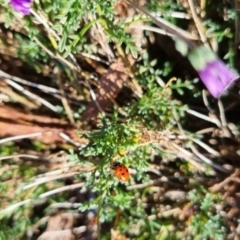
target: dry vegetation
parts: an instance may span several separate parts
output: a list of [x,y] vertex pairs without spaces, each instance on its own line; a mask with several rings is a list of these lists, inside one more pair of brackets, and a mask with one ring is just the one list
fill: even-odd
[[[46,1],[34,2],[32,14],[24,17],[0,1],[0,54],[0,197],[0,239],[36,239],[40,240],[101,239],[123,240],[130,239],[240,239],[239,221],[240,209],[240,175],[239,88],[238,83],[221,99],[213,99],[197,79],[198,75],[185,57],[176,51],[171,35],[155,25],[143,14],[124,1],[77,1]],[[137,1],[139,5],[156,13],[161,12],[166,22],[176,25],[176,31],[183,33],[187,39],[197,45],[205,44],[214,50],[232,66],[239,70],[239,24],[238,1],[154,1]],[[119,182],[110,166],[115,160],[127,165],[131,176],[128,182]]]

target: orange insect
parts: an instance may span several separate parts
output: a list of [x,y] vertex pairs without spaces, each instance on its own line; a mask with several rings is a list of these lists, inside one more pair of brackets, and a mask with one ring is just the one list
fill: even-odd
[[115,174],[118,179],[118,180],[126,182],[129,180],[130,176],[129,170],[128,169],[124,164],[117,162],[113,162],[112,164],[112,168]]

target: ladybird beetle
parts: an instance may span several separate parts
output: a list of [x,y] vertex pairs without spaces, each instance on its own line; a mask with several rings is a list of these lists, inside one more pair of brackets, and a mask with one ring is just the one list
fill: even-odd
[[127,182],[129,180],[130,176],[129,170],[128,169],[124,164],[117,162],[113,162],[112,164],[112,168],[117,178],[121,181]]

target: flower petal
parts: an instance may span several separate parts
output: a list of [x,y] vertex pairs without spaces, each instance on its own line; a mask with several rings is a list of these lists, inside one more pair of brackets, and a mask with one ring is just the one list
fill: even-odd
[[202,45],[195,48],[188,54],[188,58],[192,65],[198,73],[201,79],[213,97],[217,98],[225,92],[233,82],[239,78],[239,75],[231,69],[227,67],[225,63],[218,58],[216,54]]
[[235,72],[227,67],[224,62],[223,62],[219,59],[213,60],[215,61],[210,62],[205,65],[204,69],[200,70],[198,70],[198,73],[201,79],[213,97],[217,98],[225,92],[234,82],[236,80],[239,78],[239,75]]
[[28,15],[30,12],[30,11],[32,0],[11,0],[10,3],[10,4],[15,10],[20,12],[24,14],[24,15]]

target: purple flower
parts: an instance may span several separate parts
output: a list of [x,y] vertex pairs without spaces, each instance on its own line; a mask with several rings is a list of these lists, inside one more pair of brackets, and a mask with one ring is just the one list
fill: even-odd
[[231,69],[227,67],[227,65],[222,61],[210,50],[203,46],[194,48],[188,55],[188,58],[195,69],[198,73],[201,79],[213,97],[217,98],[225,92],[239,77],[239,75]]
[[30,11],[32,0],[10,0],[10,3],[11,5],[15,10],[20,12],[24,14],[24,15],[28,15],[30,12]]

